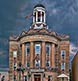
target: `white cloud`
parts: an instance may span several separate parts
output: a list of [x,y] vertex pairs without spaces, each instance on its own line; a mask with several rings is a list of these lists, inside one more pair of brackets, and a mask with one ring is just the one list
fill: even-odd
[[72,42],[70,45],[70,54],[75,55],[78,49],[77,50],[77,46],[75,46]]

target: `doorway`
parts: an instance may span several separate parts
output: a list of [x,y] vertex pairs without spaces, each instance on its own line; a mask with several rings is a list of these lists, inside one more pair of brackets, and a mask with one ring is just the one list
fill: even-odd
[[41,81],[41,75],[37,74],[37,76],[35,73],[34,77],[34,81]]

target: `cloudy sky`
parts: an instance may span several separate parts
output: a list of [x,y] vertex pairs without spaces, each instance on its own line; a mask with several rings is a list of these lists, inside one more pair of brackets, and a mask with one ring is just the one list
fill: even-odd
[[70,61],[71,61],[73,57],[77,50],[78,34],[78,0],[0,0],[0,69],[1,67],[3,68],[7,68],[8,66],[8,57],[9,59],[8,53],[9,43],[8,45],[9,37],[12,35],[19,35],[21,32],[26,30],[29,29],[30,26],[32,22],[32,17],[28,19],[25,19],[25,15],[26,16],[32,13],[33,9],[34,6],[39,3],[43,4],[46,8],[47,19],[46,21],[48,26],[50,30],[54,31],[60,34],[68,34],[70,37]]

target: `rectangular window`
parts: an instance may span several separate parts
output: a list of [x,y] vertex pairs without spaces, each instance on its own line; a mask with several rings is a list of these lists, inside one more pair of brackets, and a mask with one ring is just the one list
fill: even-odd
[[26,43],[26,66],[27,68],[30,67],[30,43]]
[[13,66],[14,72],[16,70],[17,66],[17,51],[13,51]]
[[66,56],[66,51],[65,50],[61,50],[61,56],[64,60],[65,54]]
[[17,57],[17,51],[13,51],[13,56],[14,58]]
[[41,50],[41,48],[40,44],[35,44],[35,54],[40,54]]
[[24,81],[27,81],[27,76],[24,76]]
[[50,61],[46,61],[46,67],[50,67]]
[[35,60],[35,67],[38,68],[40,67],[40,60]]
[[16,81],[16,75],[14,75],[14,81]]
[[61,63],[61,70],[65,70],[65,63]]
[[30,54],[30,44],[28,42],[26,45],[26,55]]
[[16,70],[17,64],[18,63],[14,63],[14,72]]
[[48,81],[51,81],[52,79],[51,80],[52,76],[50,74],[48,77]]
[[50,55],[50,44],[46,44],[46,54],[49,55]]
[[30,67],[30,63],[31,62],[27,61],[27,67]]

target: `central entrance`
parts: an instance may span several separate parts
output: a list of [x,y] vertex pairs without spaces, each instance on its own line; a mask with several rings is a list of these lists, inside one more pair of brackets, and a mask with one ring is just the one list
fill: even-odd
[[39,74],[36,75],[35,73],[34,77],[34,81],[41,81],[41,75]]

